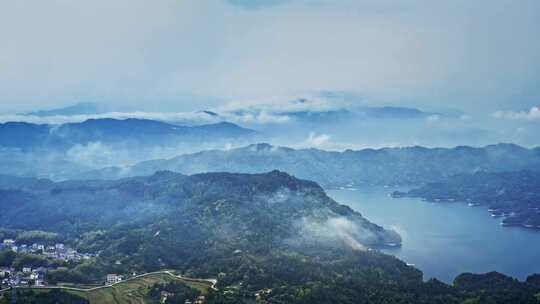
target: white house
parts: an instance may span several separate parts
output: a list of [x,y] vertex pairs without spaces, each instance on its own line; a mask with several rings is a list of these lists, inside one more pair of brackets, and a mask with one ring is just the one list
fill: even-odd
[[107,275],[106,279],[107,285],[111,285],[122,281],[122,276],[115,274],[107,274]]
[[0,278],[8,277],[13,271],[11,268],[0,268]]
[[10,246],[14,245],[15,243],[16,242],[12,239],[4,239],[3,242],[3,244]]

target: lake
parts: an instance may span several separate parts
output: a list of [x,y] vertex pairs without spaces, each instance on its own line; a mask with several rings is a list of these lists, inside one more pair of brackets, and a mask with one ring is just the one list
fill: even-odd
[[354,190],[327,190],[328,195],[340,203],[348,205],[373,222],[388,228],[392,228],[401,234],[403,241],[402,248],[385,250],[385,252],[396,256],[408,263],[413,264],[424,273],[424,279],[435,277],[450,284],[458,274],[465,272],[482,273],[492,271],[497,271],[524,280],[530,273],[540,273],[540,232],[521,228],[502,227],[499,219],[491,217],[486,207],[469,207],[463,203],[433,203],[425,202],[420,199],[408,198],[395,199],[387,195],[393,191],[405,189],[375,187],[365,187]]

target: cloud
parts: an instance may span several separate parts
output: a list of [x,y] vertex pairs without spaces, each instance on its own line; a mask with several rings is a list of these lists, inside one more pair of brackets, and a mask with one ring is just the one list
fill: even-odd
[[20,121],[41,124],[59,124],[81,122],[90,119],[101,119],[105,118],[120,119],[134,118],[139,119],[146,119],[189,124],[199,124],[214,123],[222,121],[228,121],[243,124],[282,124],[294,121],[294,117],[289,114],[297,112],[315,112],[335,110],[344,106],[344,103],[333,103],[321,98],[304,99],[289,97],[282,97],[282,98],[259,100],[242,101],[230,102],[222,106],[210,108],[210,111],[219,115],[214,115],[207,111],[163,112],[147,112],[143,111],[125,112],[108,112],[96,114],[61,115],[45,116],[18,114],[0,114],[0,123],[12,121]]
[[235,6],[245,9],[258,9],[270,7],[286,3],[290,1],[291,0],[227,0],[229,3]]
[[362,251],[366,250],[368,245],[373,243],[377,236],[372,232],[351,220],[345,217],[337,216],[331,216],[323,221],[309,218],[303,218],[294,225],[300,229],[300,236],[286,242],[294,245],[313,244],[313,243],[329,245],[333,246],[343,244],[354,250],[358,250]]
[[311,132],[307,140],[307,144],[311,147],[320,148],[324,148],[328,143],[330,139],[330,136],[326,134],[316,134],[315,132]]
[[54,124],[75,123],[85,121],[89,119],[102,119],[106,118],[119,119],[126,119],[130,118],[156,120],[162,121],[183,123],[188,124],[195,123],[193,124],[214,123],[222,120],[219,118],[204,112],[142,112],[112,112],[89,115],[65,115],[47,116],[45,117],[32,115],[12,114],[8,114],[0,115],[0,123],[3,123],[13,121],[19,121],[40,124]]
[[[155,3],[144,0],[46,1],[0,1],[0,84],[0,111],[22,112],[40,107],[59,106],[78,100],[93,100],[106,103],[132,106],[141,111],[161,111],[172,108],[176,111],[188,111],[220,105],[229,100],[247,100],[324,90],[357,92],[379,100],[436,105],[453,103],[458,108],[497,106],[512,104],[530,107],[530,100],[540,94],[537,73],[540,68],[540,17],[540,3],[535,0],[523,0],[517,5],[509,5],[506,0],[450,1],[398,0],[393,2],[369,0],[318,1],[166,0]],[[520,99],[507,101],[521,91]]]
[[535,106],[530,109],[531,110],[525,111],[517,111],[519,112],[511,111],[498,111],[493,114],[493,117],[498,119],[519,120],[526,120],[530,121],[535,120],[540,120],[540,108],[536,106]]
[[122,151],[115,150],[110,147],[108,147],[99,142],[92,142],[84,145],[78,144],[70,148],[66,153],[66,158],[74,163],[83,164],[90,167],[94,167],[106,165],[111,165],[109,164],[114,163],[113,160],[118,161],[122,157],[119,153]]
[[438,115],[434,114],[436,115],[431,115],[426,118],[427,121],[430,122],[437,122],[441,120],[441,119],[440,115]]
[[342,238],[347,245],[353,249],[358,250],[364,250],[367,248],[362,244],[358,238],[359,235],[366,235],[366,232],[361,230],[358,225],[347,219],[342,217],[335,218],[329,219],[327,223],[330,229],[335,232],[338,236]]
[[348,102],[340,100],[337,101],[319,96],[321,94],[308,94],[309,98],[294,96],[284,96],[269,98],[241,100],[237,100],[226,103],[225,105],[213,108],[212,111],[218,113],[226,120],[240,123],[255,124],[282,124],[296,121],[295,113],[308,112],[314,113],[341,110],[353,105]]
[[89,119],[103,119],[108,118],[121,120],[130,118],[155,120],[188,125],[209,124],[223,121],[227,121],[240,124],[253,124],[257,125],[272,124],[282,124],[290,122],[294,119],[288,115],[276,114],[266,111],[255,112],[221,113],[217,116],[212,115],[205,112],[145,112],[139,111],[137,112],[112,112],[88,115],[66,115],[44,116],[13,114],[0,114],[0,123],[11,122],[15,121],[39,124],[47,124],[58,125],[68,123],[76,123],[85,121]]
[[253,112],[241,112],[231,113],[225,112],[220,115],[226,120],[238,123],[255,124],[281,124],[290,122],[292,119],[291,117],[286,115],[276,114],[267,111]]
[[[358,218],[341,216],[327,210],[317,210],[312,214],[295,220],[291,227],[297,234],[291,238],[283,240],[286,243],[293,246],[299,246],[311,244],[320,244],[330,246],[341,246],[344,244],[354,250],[366,250],[368,245],[374,243],[378,236],[367,228],[363,226],[364,223]],[[310,199],[303,194],[292,191],[287,188],[281,188],[271,194],[259,195],[254,199],[260,200],[274,208],[284,204],[290,207],[307,204]]]
[[320,112],[338,110],[350,106],[351,104],[343,101],[335,102],[330,99],[319,96],[321,94],[306,94],[304,95],[296,95],[278,96],[256,99],[237,100],[229,102],[221,107],[217,107],[215,111],[226,112],[249,111],[261,112],[264,111],[268,112],[283,114],[299,112]]

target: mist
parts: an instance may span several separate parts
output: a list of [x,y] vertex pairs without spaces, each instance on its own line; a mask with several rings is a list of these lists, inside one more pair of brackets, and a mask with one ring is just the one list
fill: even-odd
[[[312,147],[332,150],[359,149],[367,147],[484,145],[501,142],[511,142],[530,147],[540,144],[535,134],[539,131],[540,74],[540,3],[527,0],[511,6],[505,0],[434,2],[417,0],[381,1],[303,1],[167,1],[149,4],[146,0],[84,3],[57,0],[49,2],[29,1],[30,5],[7,1],[0,3],[0,35],[3,45],[0,49],[0,122],[23,121],[39,124],[60,124],[107,118],[121,119],[132,118],[158,120],[184,125],[197,125],[227,121],[260,131],[261,141],[300,148]],[[372,119],[362,116],[338,118],[323,124],[294,116],[300,112],[318,113],[343,110],[361,113],[367,108],[387,106],[417,109],[429,114],[415,119]],[[36,116],[36,111],[69,106],[81,102],[95,102],[107,111],[71,115]],[[160,153],[151,153],[146,159],[161,157]],[[177,149],[179,154],[189,149]]]

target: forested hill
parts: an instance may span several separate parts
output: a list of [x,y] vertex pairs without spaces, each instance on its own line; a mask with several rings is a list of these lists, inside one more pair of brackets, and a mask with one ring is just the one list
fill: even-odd
[[[397,234],[371,223],[353,210],[330,199],[316,183],[297,179],[283,172],[273,171],[269,173],[252,175],[246,174],[212,173],[189,176],[163,171],[147,177],[139,177],[113,181],[69,181],[58,183],[42,180],[2,177],[0,181],[1,192],[0,199],[0,226],[9,228],[50,231],[75,236],[97,230],[107,230],[125,225],[137,226],[147,233],[155,233],[161,230],[160,238],[176,237],[184,230],[184,242],[205,242],[211,240],[216,243],[241,249],[253,243],[264,243],[270,246],[285,240],[301,236],[304,241],[315,241],[325,234],[331,235],[343,225],[341,240],[363,246],[381,246],[387,243],[401,243]],[[185,238],[194,233],[192,240]]]
[[[174,269],[190,277],[218,278],[218,291],[208,295],[206,303],[252,303],[256,292],[268,303],[465,303],[539,303],[535,295],[540,292],[537,276],[532,276],[524,283],[499,274],[477,275],[465,274],[457,277],[455,287],[433,280],[424,282],[420,271],[391,256],[370,248],[397,244],[402,240],[396,233],[377,226],[349,208],[330,199],[317,183],[298,179],[280,171],[258,174],[211,173],[188,176],[176,173],[161,171],[151,176],[130,178],[113,181],[69,181],[57,183],[46,180],[0,177],[0,226],[17,230],[19,234],[34,234],[24,230],[42,230],[51,232],[81,252],[95,253],[97,257],[48,273],[49,279],[58,282],[87,283],[99,282],[108,273],[130,274],[167,269]],[[27,255],[17,255],[9,250],[0,252],[0,267],[32,258],[33,266],[48,266],[48,261]],[[26,244],[25,239],[16,234],[17,243]]]
[[228,172],[259,173],[278,169],[306,179],[313,180],[326,187],[349,186],[356,186],[364,184],[389,185],[416,185],[428,182],[442,180],[455,174],[482,171],[494,172],[522,170],[526,169],[540,171],[540,148],[530,149],[510,144],[499,144],[476,148],[464,146],[452,148],[431,148],[419,147],[349,150],[342,152],[333,152],[315,149],[294,149],[263,144],[257,144],[241,148],[226,150],[213,150],[179,156],[171,159],[146,161],[130,167],[116,168],[107,168],[83,174],[79,178],[115,179],[130,176],[149,175],[159,170],[169,170],[186,174],[224,171]]

